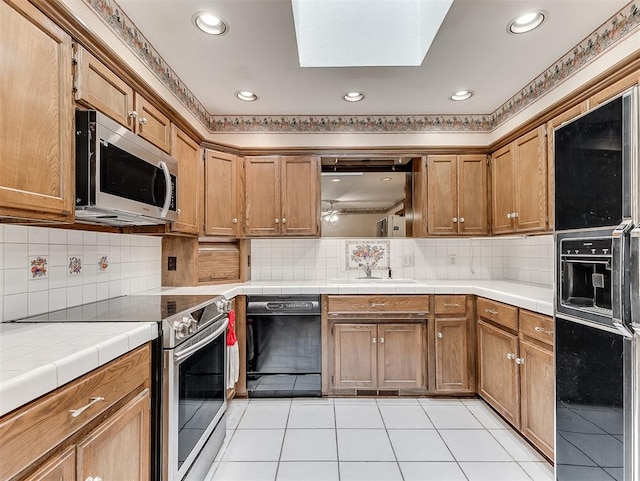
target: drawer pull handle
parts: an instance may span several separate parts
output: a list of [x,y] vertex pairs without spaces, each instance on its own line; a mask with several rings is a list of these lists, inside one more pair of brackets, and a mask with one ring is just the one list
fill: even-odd
[[486,312],[490,314],[496,316],[494,315],[498,315],[498,311],[497,310],[485,309],[485,313]]
[[441,339],[443,338],[443,334],[440,332],[437,333],[437,338]]
[[536,332],[544,333],[551,336],[553,335],[553,331],[549,330],[547,330],[539,326],[535,326],[534,329],[535,333]]
[[384,303],[371,303],[370,306],[373,307],[385,307],[386,304]]
[[507,353],[506,357],[510,360],[514,360],[516,357],[514,353]]
[[444,303],[444,306],[447,307],[459,307],[462,306],[458,303]]
[[103,481],[101,477],[93,477],[89,476],[91,477],[87,477],[85,481]]
[[104,398],[102,397],[93,397],[95,398],[91,398],[89,403],[82,407],[77,409],[70,410],[69,412],[73,418],[80,416],[82,413],[93,405],[99,402],[104,400]]

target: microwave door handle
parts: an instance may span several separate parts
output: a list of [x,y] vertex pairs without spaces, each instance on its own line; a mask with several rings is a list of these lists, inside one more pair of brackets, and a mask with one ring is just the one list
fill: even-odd
[[166,187],[165,198],[162,210],[159,216],[163,218],[167,216],[170,206],[172,194],[172,190],[171,178],[170,173],[168,167],[164,161],[160,161],[158,165],[163,171],[166,183]]
[[625,337],[633,337],[633,333],[626,323],[630,321],[625,318],[625,304],[624,291],[627,279],[625,277],[625,249],[628,237],[628,232],[634,225],[629,221],[625,221],[616,228],[612,234],[612,314],[614,327],[618,329]]

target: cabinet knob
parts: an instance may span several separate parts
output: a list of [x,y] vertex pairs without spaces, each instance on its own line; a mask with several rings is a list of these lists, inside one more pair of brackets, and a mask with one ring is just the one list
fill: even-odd
[[507,353],[506,357],[510,360],[514,360],[516,357],[514,353]]
[[508,217],[506,218],[511,219],[513,215],[512,213],[509,213],[505,215]]
[[285,224],[286,222],[286,218],[282,218],[282,223]]
[[178,215],[179,214],[181,213],[181,209],[177,209],[176,211]]
[[520,358],[520,357],[515,359],[515,362],[520,365],[524,364],[525,361],[524,358]]
[[131,118],[136,118],[138,117],[138,113],[136,111],[132,111],[128,113],[128,117]]
[[513,218],[517,218],[519,217],[519,213],[515,212],[517,213],[513,213],[512,216]]
[[460,223],[464,223],[465,221],[464,217],[460,217],[459,220]]
[[384,339],[382,336],[380,339],[380,343],[383,344],[384,344]]
[[237,224],[238,223],[238,219],[234,217],[233,219],[232,217],[232,222],[233,224]]
[[279,220],[277,217],[275,220],[275,224],[279,224]]
[[437,338],[441,339],[443,338],[443,334],[440,332],[437,333]]
[[139,119],[139,123],[142,125],[144,125],[148,123],[148,119],[144,117],[143,117]]
[[458,221],[458,220],[455,216],[452,220],[453,223],[457,223]]
[[372,343],[375,344],[376,344],[376,339],[374,336],[372,339]]

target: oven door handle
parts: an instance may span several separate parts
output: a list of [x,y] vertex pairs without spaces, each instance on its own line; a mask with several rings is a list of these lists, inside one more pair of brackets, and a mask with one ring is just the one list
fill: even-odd
[[626,337],[633,337],[633,330],[626,324],[631,322],[625,314],[629,300],[624,297],[625,287],[628,283],[626,272],[626,265],[628,253],[628,235],[633,226],[632,221],[623,221],[612,233],[612,319],[614,327],[622,334]]
[[630,288],[631,296],[630,300],[631,310],[631,317],[632,327],[640,334],[640,249],[640,225],[631,232],[630,239]]
[[229,320],[230,319],[226,318],[220,327],[214,331],[214,332],[203,339],[179,352],[174,352],[174,361],[178,363],[189,357],[201,348],[212,342],[222,334],[224,333],[228,326]]

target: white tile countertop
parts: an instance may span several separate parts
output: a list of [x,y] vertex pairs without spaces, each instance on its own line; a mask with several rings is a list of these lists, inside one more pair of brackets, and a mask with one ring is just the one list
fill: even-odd
[[0,323],[0,416],[5,414],[93,370],[157,337],[157,323],[125,322],[71,323]]
[[399,282],[387,283],[383,279],[375,282],[369,281],[348,280],[342,285],[338,280],[298,281],[252,281],[245,283],[190,287],[164,288],[153,292],[160,294],[200,294],[223,295],[228,298],[240,295],[259,295],[263,294],[278,295],[313,294],[472,294],[498,301],[550,316],[553,315],[553,288],[549,286],[502,280],[411,280],[406,283]]

